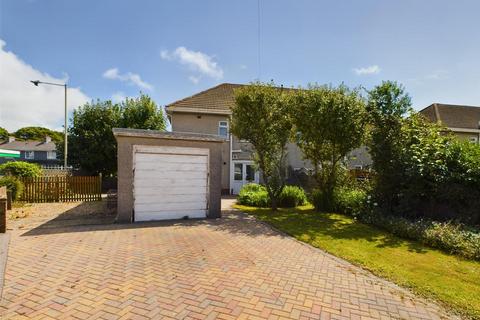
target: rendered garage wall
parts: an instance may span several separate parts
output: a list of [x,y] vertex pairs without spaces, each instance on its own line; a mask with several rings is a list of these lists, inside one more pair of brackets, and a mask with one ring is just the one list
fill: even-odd
[[129,129],[114,129],[114,133],[117,143],[118,180],[117,193],[117,221],[122,222],[131,222],[134,204],[133,193],[133,145],[164,146],[207,148],[210,150],[209,174],[209,210],[207,216],[209,218],[215,218],[220,217],[221,205],[222,143],[223,139],[216,137],[204,135],[164,132],[147,130]]

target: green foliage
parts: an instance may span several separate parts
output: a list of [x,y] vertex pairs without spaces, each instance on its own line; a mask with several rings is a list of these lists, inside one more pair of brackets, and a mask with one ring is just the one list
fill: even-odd
[[271,205],[269,196],[267,190],[264,186],[257,184],[251,183],[243,186],[240,191],[237,200],[238,203],[243,205],[259,207],[268,207]]
[[279,200],[279,206],[285,208],[295,207],[305,205],[307,202],[307,197],[304,190],[301,188],[297,186],[286,185],[283,189]]
[[369,211],[367,207],[358,214],[353,215],[362,222],[377,226],[403,238],[417,240],[433,248],[437,248],[449,253],[461,256],[469,259],[480,260],[480,230],[465,228],[463,225],[451,222],[439,222],[426,219],[422,219],[413,221],[401,217],[382,214],[374,210]]
[[[416,219],[424,217],[436,220],[448,220],[453,219],[474,225],[480,224],[480,187],[480,146],[466,142],[459,141],[444,128],[427,120],[418,114],[412,114],[408,118],[400,120],[400,126],[395,143],[395,151],[390,160],[384,159],[391,167],[377,172],[377,179],[375,189],[375,197],[383,213],[404,216],[411,219]],[[395,172],[391,172],[391,168],[395,168]]]
[[[121,119],[121,111],[119,105],[113,104],[109,101],[103,101],[97,100],[97,102],[88,103],[74,111],[71,125],[69,129],[68,146],[69,150],[68,157],[68,162],[72,165],[77,166],[91,174],[95,174],[102,173],[107,175],[116,173],[116,142],[112,132],[113,128],[118,127]],[[58,146],[59,154],[63,154],[63,150],[62,146]]]
[[8,131],[5,128],[1,127],[0,128],[0,141],[3,140],[7,139],[9,135]]
[[336,189],[334,198],[335,204],[335,210],[342,213],[355,216],[363,213],[366,209],[365,205],[367,200],[367,193],[365,190],[358,188],[349,188],[344,187]]
[[449,179],[452,184],[458,184],[460,183],[473,188],[480,186],[480,147],[478,144],[474,144],[467,141],[462,141],[454,139],[456,140],[449,141],[448,147],[445,151],[446,154],[445,159],[445,165],[449,170],[450,175]]
[[34,177],[39,177],[42,173],[42,169],[38,164],[20,161],[10,161],[12,162],[7,162],[1,165],[0,166],[0,174],[8,176],[11,176],[23,178]]
[[121,105],[122,114],[120,127],[124,128],[147,129],[153,129],[162,130],[166,128],[166,122],[162,111],[148,95],[141,93],[139,97],[133,98],[127,98]]
[[[137,98],[128,99],[120,104],[114,104],[110,101],[99,101],[88,103],[81,107],[75,110],[73,116],[69,130],[69,138],[68,142],[69,152],[69,163],[82,169],[91,174],[96,174],[101,173],[106,176],[116,174],[117,166],[116,155],[117,157],[116,141],[113,135],[112,129],[121,127],[156,130],[164,130],[166,126],[162,109],[158,107],[147,95],[142,94]],[[63,146],[59,144],[57,147],[60,157],[63,153]]]
[[[253,183],[251,183],[243,186],[239,193],[237,200],[239,204],[258,207],[267,207],[271,206],[271,201],[265,186]],[[307,203],[307,197],[303,189],[299,187],[295,186],[290,186],[286,185],[283,189],[278,200],[278,205],[285,208],[290,207],[294,207],[304,205]]]
[[12,200],[14,201],[18,200],[21,195],[23,191],[24,186],[22,182],[15,177],[13,176],[5,176],[0,178],[0,186],[3,187],[3,186],[7,187],[7,190],[12,192]]
[[43,140],[47,136],[51,137],[53,142],[59,143],[63,141],[63,133],[46,128],[42,127],[25,127],[17,130],[14,134],[15,137],[22,140]]
[[249,184],[244,184],[241,189],[240,194],[243,190],[243,192],[255,192],[266,191],[266,188],[262,185],[255,183],[247,183]]
[[332,210],[334,190],[339,183],[338,179],[341,163],[349,151],[361,145],[364,140],[367,120],[364,102],[357,89],[352,90],[343,85],[337,87],[327,86],[313,86],[305,90],[298,90],[292,94],[291,103],[291,116],[297,133],[296,140],[306,159],[311,161],[315,169],[315,177],[322,192],[315,193],[322,198],[321,206],[328,210]]
[[316,188],[312,190],[310,197],[310,201],[318,212],[324,212],[332,210],[334,207],[334,198],[331,194],[327,194],[321,189]]
[[235,105],[232,109],[231,128],[232,132],[237,138],[247,140],[251,143],[254,149],[254,159],[257,167],[261,170],[267,191],[271,200],[272,209],[276,209],[279,197],[285,184],[286,160],[286,146],[291,135],[292,123],[288,112],[289,106],[289,101],[286,90],[275,87],[273,83],[265,84],[256,82],[235,91]]
[[373,163],[373,168],[376,172],[376,182],[377,186],[376,190],[378,198],[382,200],[381,204],[385,211],[391,211],[395,203],[398,186],[398,182],[402,180],[402,166],[399,161],[402,147],[401,146],[402,139],[401,134],[403,118],[410,109],[411,103],[411,99],[402,86],[395,82],[385,81],[368,93],[368,98],[367,109],[370,119],[371,131],[371,135],[369,143],[369,151],[372,157]]

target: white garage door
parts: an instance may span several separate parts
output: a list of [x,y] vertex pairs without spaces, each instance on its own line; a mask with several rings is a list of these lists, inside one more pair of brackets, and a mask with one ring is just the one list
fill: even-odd
[[201,148],[163,147],[134,146],[134,207],[135,221],[142,221],[189,218],[199,218],[206,217],[208,206],[208,164],[209,150]]

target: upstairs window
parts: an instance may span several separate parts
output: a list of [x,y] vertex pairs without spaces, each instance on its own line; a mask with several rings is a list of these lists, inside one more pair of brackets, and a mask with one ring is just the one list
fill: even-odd
[[218,135],[222,137],[228,138],[228,122],[226,121],[219,121],[218,131]]
[[54,151],[48,151],[47,154],[47,159],[51,160],[56,159],[56,152]]
[[33,160],[34,158],[34,151],[25,151],[25,159],[28,159]]

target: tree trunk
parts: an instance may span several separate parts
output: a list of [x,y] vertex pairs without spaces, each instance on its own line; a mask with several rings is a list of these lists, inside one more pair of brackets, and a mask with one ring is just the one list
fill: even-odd
[[271,197],[271,207],[272,211],[277,211],[278,209],[277,205],[277,201],[276,197]]

